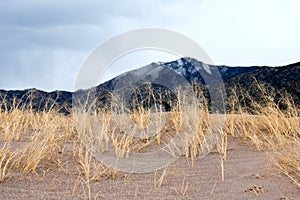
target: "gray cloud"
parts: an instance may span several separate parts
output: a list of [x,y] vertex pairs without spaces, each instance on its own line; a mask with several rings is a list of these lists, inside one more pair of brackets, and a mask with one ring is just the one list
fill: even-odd
[[[122,32],[138,28],[151,27],[167,28],[182,33],[196,41],[204,48],[216,64],[241,65],[278,65],[299,61],[300,43],[299,37],[300,33],[300,14],[298,10],[300,3],[296,0],[277,1],[267,0],[251,0],[247,1],[231,0],[220,1],[216,0],[203,0],[199,1],[193,0],[182,1],[178,0],[167,0],[155,1],[151,0],[107,1],[102,0],[82,1],[66,1],[50,0],[46,1],[32,0],[13,0],[11,1],[0,1],[0,88],[12,89],[34,87],[47,90],[61,89],[72,90],[76,76],[84,60],[93,49],[99,44],[110,37]],[[132,67],[131,63],[127,60],[123,65],[127,64]],[[138,64],[143,60],[140,55]]]
[[33,27],[46,28],[54,26],[76,25],[87,24],[93,25],[94,24],[98,24],[103,22],[114,16],[126,15],[130,16],[134,14],[134,5],[138,1],[130,1],[133,3],[127,2],[127,7],[121,6],[121,1],[115,1],[111,2],[107,1],[101,1],[93,0],[84,2],[80,1],[71,1],[69,0],[65,1],[51,0],[45,1],[31,0],[23,1],[20,0],[16,1],[11,1],[1,2],[1,6],[0,23],[9,25],[10,26]]

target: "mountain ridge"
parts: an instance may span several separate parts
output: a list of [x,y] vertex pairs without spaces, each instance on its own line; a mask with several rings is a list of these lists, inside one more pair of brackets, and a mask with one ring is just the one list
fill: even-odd
[[[126,72],[95,87],[99,101],[103,103],[108,103],[109,99],[108,97],[112,91],[120,81],[128,80],[135,81],[136,78],[171,82],[175,80],[177,75],[169,76],[168,73],[173,72],[186,79],[189,83],[194,82],[200,83],[202,85],[206,85],[205,76],[210,74],[212,70],[218,70],[223,81],[226,89],[239,85],[246,89],[250,87],[254,80],[260,83],[267,84],[279,90],[285,90],[292,95],[297,105],[300,105],[300,76],[300,62],[289,64],[289,65],[273,67],[267,66],[251,66],[247,67],[237,66],[233,67],[224,65],[210,65],[189,57],[184,57],[174,61],[153,63],[152,63],[138,69]],[[20,90],[6,90],[0,89],[0,101],[6,101],[10,105],[17,104],[22,105],[27,103],[29,97],[33,97],[33,106],[35,110],[49,109],[46,103],[52,102],[56,102],[57,106],[63,107],[62,112],[69,113],[72,106],[72,96],[88,90],[82,90],[73,92],[63,91],[58,91],[47,92],[31,88],[32,89]],[[168,80],[164,80],[167,76]],[[162,71],[157,70],[158,68]]]

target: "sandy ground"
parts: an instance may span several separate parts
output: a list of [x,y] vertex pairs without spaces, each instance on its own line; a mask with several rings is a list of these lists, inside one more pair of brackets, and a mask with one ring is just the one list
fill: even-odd
[[233,138],[229,138],[228,151],[228,159],[225,163],[225,182],[221,181],[220,155],[214,150],[201,160],[196,159],[192,169],[190,160],[183,157],[178,160],[166,169],[166,174],[160,187],[155,185],[163,172],[163,170],[151,173],[143,174],[138,174],[118,173],[115,179],[102,180],[90,183],[90,191],[75,174],[53,171],[45,171],[45,175],[41,178],[35,175],[19,176],[14,176],[5,182],[0,184],[0,199],[86,199],[90,196],[93,199],[196,199],[276,199],[280,200],[287,199],[300,199],[300,191],[295,185],[291,183],[287,177],[276,175],[268,168],[270,165],[266,158],[266,154],[262,152],[257,152],[255,148],[250,146],[238,139]]

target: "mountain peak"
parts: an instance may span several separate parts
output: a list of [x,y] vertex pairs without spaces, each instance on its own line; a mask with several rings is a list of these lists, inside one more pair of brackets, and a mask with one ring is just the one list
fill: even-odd
[[[204,81],[203,76],[212,77],[208,74],[211,72],[219,72],[222,79],[223,79],[225,86],[229,87],[237,85],[241,85],[246,88],[250,88],[254,78],[260,83],[266,83],[279,90],[284,89],[294,97],[296,104],[300,104],[300,92],[299,88],[300,72],[300,64],[298,63],[291,64],[283,67],[260,67],[256,66],[250,67],[231,67],[223,65],[210,65],[202,62],[190,57],[184,57],[174,61],[168,62],[164,62],[152,63],[144,67],[127,72],[120,75],[95,87],[99,101],[103,104],[108,103],[111,92],[114,90],[117,83],[126,85],[130,84],[127,80],[137,81],[138,80],[153,80],[154,82],[157,80],[163,80],[163,82],[171,83],[176,80],[176,74],[170,74],[170,70],[171,70],[191,83],[195,81],[201,84],[209,84]],[[9,101],[12,106],[16,98],[20,102],[27,103],[27,97],[30,93],[35,98],[34,105],[38,109],[47,105],[46,99],[50,98],[59,105],[67,105],[67,108],[63,111],[67,113],[69,112],[68,108],[72,107],[72,95],[79,95],[84,94],[89,90],[79,90],[73,93],[61,91],[54,91],[49,93],[33,88],[32,89],[8,91],[0,90],[0,98],[7,98],[8,103]]]

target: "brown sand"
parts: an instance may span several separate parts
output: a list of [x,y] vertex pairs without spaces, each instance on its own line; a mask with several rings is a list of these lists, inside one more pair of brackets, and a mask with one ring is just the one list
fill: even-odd
[[[229,138],[228,151],[228,158],[225,164],[225,182],[221,181],[220,155],[214,150],[201,160],[196,159],[194,163],[194,168],[191,167],[191,161],[183,157],[178,160],[166,169],[166,174],[159,188],[159,179],[164,170],[151,173],[143,174],[138,174],[118,173],[115,179],[101,180],[90,183],[90,191],[76,173],[69,173],[46,170],[45,175],[41,178],[35,175],[19,176],[14,176],[0,185],[0,199],[86,199],[90,196],[93,199],[200,199],[286,199],[300,199],[300,190],[295,185],[291,183],[287,177],[274,174],[268,167],[270,165],[264,152],[257,152],[255,148],[250,146],[238,139]],[[39,171],[39,176],[43,173]]]

